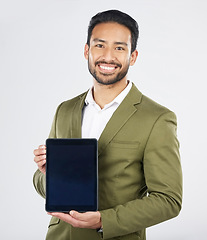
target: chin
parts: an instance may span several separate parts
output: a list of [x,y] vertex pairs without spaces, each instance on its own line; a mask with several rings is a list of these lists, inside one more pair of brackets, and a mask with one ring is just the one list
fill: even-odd
[[116,84],[116,83],[121,81],[123,79],[118,79],[104,80],[97,78],[94,79],[100,84],[105,85],[111,85]]

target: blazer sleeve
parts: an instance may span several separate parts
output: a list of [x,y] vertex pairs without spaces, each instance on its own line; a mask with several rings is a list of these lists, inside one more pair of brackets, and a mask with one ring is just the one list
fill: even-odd
[[[43,174],[38,168],[37,170],[34,174],[33,179],[33,184],[37,193],[39,193],[44,199],[46,196],[46,181],[45,174]],[[60,104],[57,109],[53,121],[51,129],[49,136],[49,138],[56,138],[56,125],[58,113],[59,109],[61,105],[62,104]]]
[[182,175],[179,152],[179,145],[176,134],[177,124],[176,117],[173,112],[168,112],[161,115],[156,121],[153,126],[146,145],[143,158],[143,165],[145,180],[148,190],[148,195],[140,199],[136,199],[134,200],[107,210],[100,211],[103,227],[103,238],[106,239],[129,234],[159,223],[174,217],[178,215],[181,209],[182,199]]

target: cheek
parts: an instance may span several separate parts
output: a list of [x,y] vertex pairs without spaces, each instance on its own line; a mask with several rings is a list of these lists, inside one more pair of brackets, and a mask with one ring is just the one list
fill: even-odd
[[117,57],[118,60],[124,65],[128,65],[130,63],[131,55],[127,52],[118,56]]
[[93,63],[93,58],[91,54],[89,54],[88,59],[89,64]]
[[128,67],[130,64],[130,56],[129,58],[128,56],[124,58],[122,62],[123,66],[124,67]]
[[91,52],[90,50],[88,59],[90,63],[94,63],[95,62],[97,58],[95,53],[92,51]]

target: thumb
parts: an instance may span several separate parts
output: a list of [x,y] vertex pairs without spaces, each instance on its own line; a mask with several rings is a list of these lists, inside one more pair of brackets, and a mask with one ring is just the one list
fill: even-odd
[[83,220],[82,213],[80,213],[74,210],[71,210],[69,213],[72,217],[79,220]]

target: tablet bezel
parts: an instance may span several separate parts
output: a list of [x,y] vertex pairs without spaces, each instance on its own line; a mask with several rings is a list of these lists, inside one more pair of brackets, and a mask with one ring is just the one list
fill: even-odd
[[94,156],[95,156],[93,160],[95,165],[95,169],[94,176],[95,174],[94,189],[95,189],[94,196],[94,205],[50,205],[49,192],[48,194],[49,188],[49,182],[50,174],[48,169],[49,167],[49,156],[48,158],[49,153],[50,152],[46,151],[46,201],[45,208],[47,212],[68,212],[71,210],[75,210],[80,212],[93,211],[97,211],[98,209],[98,146],[97,139],[92,138],[88,139],[89,138],[80,139],[76,139],[56,138],[48,138],[46,141],[46,150],[48,147],[54,146],[54,147],[58,145],[74,145],[78,146],[85,145],[93,145],[95,153]]

